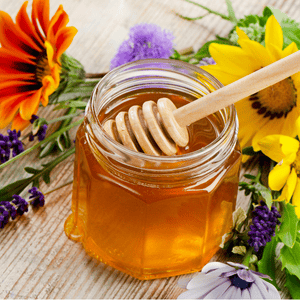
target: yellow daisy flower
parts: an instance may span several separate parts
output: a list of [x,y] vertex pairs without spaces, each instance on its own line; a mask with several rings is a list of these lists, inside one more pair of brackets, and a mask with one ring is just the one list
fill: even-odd
[[[235,104],[240,122],[239,139],[242,147],[253,145],[254,151],[258,151],[258,141],[265,136],[272,134],[279,134],[296,137],[296,130],[294,125],[300,113],[299,107],[297,99],[300,92],[300,72],[278,83],[248,97],[243,99]],[[209,48],[210,53],[217,65],[210,65],[201,67],[221,81],[225,85],[229,84],[295,52],[298,51],[296,44],[292,43],[283,50],[283,35],[281,27],[274,16],[271,16],[266,23],[265,38],[265,46],[255,41],[250,40],[242,30],[237,27],[236,30],[239,36],[238,42],[241,47],[217,44],[212,43]]]
[[[258,143],[258,150],[260,150],[267,156],[278,163],[271,171],[268,178],[269,186],[271,190],[280,191],[282,188],[281,196],[276,200],[289,202],[292,198],[292,203],[296,206],[295,210],[298,217],[300,218],[300,145],[299,141],[291,137],[283,135],[270,135],[261,139]],[[296,122],[296,127],[298,130],[298,134],[300,137],[300,117]]]

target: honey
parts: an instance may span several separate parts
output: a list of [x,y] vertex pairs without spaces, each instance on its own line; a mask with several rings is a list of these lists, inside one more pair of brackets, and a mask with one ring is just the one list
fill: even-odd
[[[165,277],[199,271],[210,259],[218,249],[223,234],[229,231],[232,221],[232,213],[235,208],[239,174],[240,152],[236,137],[235,118],[234,107],[226,109],[231,111],[231,123],[223,121],[228,117],[228,113],[215,113],[189,126],[190,143],[187,147],[179,149],[177,157],[156,157],[134,152],[117,143],[106,136],[101,126],[105,121],[116,116],[119,111],[128,111],[129,107],[150,100],[156,101],[162,97],[168,97],[178,107],[196,99],[194,94],[173,88],[149,87],[143,83],[143,88],[132,91],[108,93],[115,96],[110,98],[98,109],[89,104],[85,121],[78,130],[76,138],[76,151],[73,188],[72,211],[65,224],[65,231],[68,237],[82,243],[87,253],[99,260],[115,268],[140,279],[149,279]],[[92,98],[100,95],[97,89]]]

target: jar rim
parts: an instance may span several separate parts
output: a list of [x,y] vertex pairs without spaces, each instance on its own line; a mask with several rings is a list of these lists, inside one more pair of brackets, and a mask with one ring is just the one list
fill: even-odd
[[[108,144],[112,144],[114,148],[126,155],[133,156],[139,159],[155,162],[168,162],[170,163],[184,161],[193,160],[199,157],[204,156],[219,147],[228,136],[229,128],[238,122],[236,111],[234,105],[229,106],[218,111],[223,113],[223,117],[225,116],[224,126],[222,130],[214,140],[207,145],[195,151],[179,155],[165,156],[157,156],[135,151],[112,139],[105,131],[96,113],[96,109],[95,105],[96,99],[96,94],[99,89],[103,88],[105,83],[119,74],[127,70],[133,69],[138,66],[169,64],[199,73],[209,79],[215,89],[224,87],[222,83],[208,72],[194,65],[184,62],[172,59],[143,59],[127,63],[112,70],[105,75],[94,88],[90,101],[90,106],[93,118],[100,129],[102,136]],[[197,81],[201,84],[200,80],[194,77],[193,80]],[[238,124],[236,124],[237,128]]]

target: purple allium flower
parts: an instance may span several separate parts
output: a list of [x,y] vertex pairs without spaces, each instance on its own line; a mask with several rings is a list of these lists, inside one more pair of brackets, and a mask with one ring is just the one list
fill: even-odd
[[17,212],[18,215],[22,215],[26,212],[28,212],[28,202],[24,199],[18,195],[14,195],[12,196],[13,200],[11,201],[14,205],[15,204]]
[[29,198],[30,204],[35,207],[43,207],[45,203],[44,196],[42,192],[38,191],[39,190],[35,187],[31,187],[33,188],[29,189],[29,193],[32,195]]
[[248,233],[249,237],[248,244],[253,247],[256,252],[258,252],[260,247],[266,246],[266,243],[271,241],[271,237],[275,235],[275,231],[276,225],[280,224],[279,220],[278,220],[281,216],[277,210],[273,205],[270,211],[265,202],[261,201],[259,206],[256,207],[252,213],[253,217],[252,216],[252,221],[253,225],[250,225],[250,230]]
[[199,62],[198,66],[200,66],[211,65],[216,64],[216,63],[212,57],[205,57]]
[[[39,141],[41,141],[45,139],[46,133],[48,127],[47,124],[42,124],[44,125],[41,125],[36,133],[37,134],[30,134],[29,139],[29,141],[33,141],[35,136],[37,136]],[[33,124],[35,120],[39,119],[39,117],[35,115],[32,115],[30,121]]]
[[7,130],[8,135],[7,136],[0,134],[0,163],[4,163],[10,159],[10,157],[11,153],[13,157],[19,154],[24,151],[24,148],[22,143],[19,139],[21,133],[20,131],[12,130]]
[[[218,262],[212,262],[205,265],[200,273],[199,273],[187,283],[183,283],[184,287],[189,290],[179,295],[178,299],[280,299],[280,296],[276,288],[272,284],[260,278],[266,278],[270,279],[269,276],[250,270],[249,268],[241,264],[229,262],[226,264]],[[181,285],[180,280],[179,283]]]
[[141,23],[134,26],[130,29],[129,34],[129,39],[125,40],[120,46],[115,56],[111,62],[111,69],[115,68],[126,63],[142,59],[157,58],[169,58],[173,52],[173,41],[174,37],[172,33],[161,29],[158,25],[154,24]]

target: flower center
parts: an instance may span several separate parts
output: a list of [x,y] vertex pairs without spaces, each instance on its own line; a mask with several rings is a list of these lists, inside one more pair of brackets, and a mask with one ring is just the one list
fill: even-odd
[[51,71],[49,66],[48,59],[46,51],[45,51],[41,53],[41,54],[37,59],[36,68],[35,73],[37,81],[42,84],[42,81],[45,76],[50,75],[51,75]]
[[293,81],[291,77],[290,77],[281,81],[250,96],[249,99],[252,103],[252,108],[256,109],[258,114],[263,115],[266,119],[268,116],[271,120],[277,117],[277,118],[286,117],[291,110],[296,106],[297,100],[297,91],[294,85]]
[[242,279],[236,274],[229,277],[229,278],[231,281],[232,285],[235,285],[233,286],[238,287],[242,289],[242,290],[248,288],[252,285],[252,282],[248,282]]

